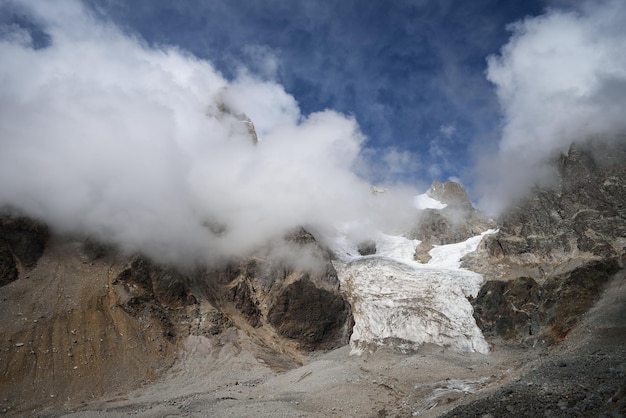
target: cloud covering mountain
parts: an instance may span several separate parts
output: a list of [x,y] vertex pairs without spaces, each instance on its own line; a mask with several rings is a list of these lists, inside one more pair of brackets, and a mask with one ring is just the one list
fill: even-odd
[[[302,116],[296,100],[279,85],[244,73],[234,80],[227,80],[209,63],[174,47],[154,47],[91,14],[80,2],[68,0],[56,3],[5,2],[2,6],[13,8],[43,29],[45,42],[36,42],[33,31],[18,25],[3,25],[0,52],[3,64],[0,70],[0,205],[37,217],[64,232],[92,234],[132,252],[139,250],[160,260],[170,262],[215,261],[224,257],[245,253],[301,224],[320,228],[359,219],[382,221],[390,208],[398,221],[410,215],[410,192],[405,199],[391,193],[374,200],[368,183],[354,173],[363,139],[354,118],[330,110]],[[255,146],[241,113],[253,119],[260,141]]]
[[[39,218],[64,232],[91,234],[130,251],[141,251],[167,262],[214,261],[249,251],[299,225],[320,230],[350,224],[357,228],[398,228],[414,216],[411,196],[418,193],[397,183],[390,192],[373,197],[369,183],[373,180],[402,178],[404,173],[424,170],[437,177],[456,167],[462,172],[472,157],[458,158],[470,142],[478,159],[473,178],[457,173],[483,208],[497,214],[536,183],[550,183],[552,174],[548,161],[574,141],[584,142],[591,136],[623,142],[626,77],[625,5],[619,1],[585,2],[549,9],[540,16],[528,17],[510,25],[511,37],[498,54],[487,58],[486,77],[495,88],[502,112],[502,134],[495,149],[493,139],[476,140],[464,124],[436,119],[434,136],[426,139],[428,151],[419,156],[407,148],[405,131],[395,144],[366,137],[356,120],[377,121],[356,108],[354,116],[331,110],[304,112],[299,98],[276,80],[298,78],[277,75],[290,70],[274,47],[256,44],[238,45],[248,58],[226,77],[213,62],[178,46],[145,40],[138,32],[108,16],[104,7],[74,0],[50,3],[7,0],[0,2],[0,84],[0,206]],[[468,107],[465,102],[490,102],[465,65],[452,60],[441,75],[447,82],[438,83],[447,98],[458,98],[453,109],[479,109],[476,125],[488,125],[494,116],[484,117],[490,106]],[[403,7],[385,12],[407,24],[405,32],[417,37],[429,15],[436,22],[460,19],[454,8]],[[288,33],[315,32],[315,16],[287,8],[296,15]],[[385,73],[384,61],[350,54],[351,71],[358,73],[356,62],[370,62]],[[387,121],[377,129],[387,131],[388,116],[410,121],[412,110],[378,114]],[[451,58],[443,38],[424,38],[430,48],[441,44],[440,56]],[[253,121],[260,141],[254,145],[245,115]],[[351,38],[343,36],[340,50],[351,54],[348,41],[364,27],[358,26]],[[252,17],[265,11],[254,9],[246,15],[254,30],[260,23]],[[403,180],[424,189],[428,180],[410,177]],[[405,38],[393,51],[415,52]],[[405,75],[422,67],[402,61]],[[420,89],[411,83],[404,85],[402,97]],[[390,66],[383,97],[392,93]],[[396,38],[389,33],[385,41],[391,45]],[[377,7],[366,16],[375,19]],[[350,6],[342,12],[352,16]],[[336,81],[334,73],[324,77]]]
[[587,142],[592,139],[606,141],[626,141],[626,121],[623,110],[626,106],[626,25],[626,2],[614,1],[584,2],[574,10],[551,9],[543,15],[522,20],[510,25],[511,38],[498,55],[489,56],[486,76],[496,87],[503,114],[502,134],[497,153],[491,156],[480,166],[481,206],[495,213],[503,210],[512,200],[527,192],[531,185],[549,183],[555,179],[551,160],[558,153],[566,150],[572,142]]

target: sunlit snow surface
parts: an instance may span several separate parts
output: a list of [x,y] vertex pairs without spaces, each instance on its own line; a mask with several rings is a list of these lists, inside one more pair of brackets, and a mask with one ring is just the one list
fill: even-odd
[[481,275],[460,268],[460,258],[475,250],[484,235],[495,232],[490,230],[461,243],[435,247],[430,252],[432,258],[426,265],[413,260],[413,256],[419,241],[381,234],[376,237],[377,251],[376,255],[360,256],[354,244],[344,237],[336,240],[336,246],[333,250],[337,256],[336,267],[339,277],[352,305],[355,324],[351,339],[352,353],[356,355],[379,346],[392,346],[405,350],[414,350],[425,343],[432,343],[462,351],[488,352],[488,346],[473,317],[473,309],[466,297],[476,297],[483,280]]
[[427,195],[427,193],[423,193],[414,197],[413,204],[418,209],[442,209],[448,206],[447,205]]

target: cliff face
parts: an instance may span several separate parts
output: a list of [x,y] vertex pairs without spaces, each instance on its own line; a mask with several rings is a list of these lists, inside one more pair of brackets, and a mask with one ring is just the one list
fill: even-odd
[[623,257],[626,246],[626,151],[626,146],[596,145],[593,149],[572,146],[567,154],[562,155],[557,162],[559,177],[558,185],[554,188],[537,190],[528,198],[522,201],[498,220],[501,229],[498,234],[487,238],[476,253],[466,259],[465,266],[482,273],[488,278],[512,278],[524,274],[541,281],[550,276],[568,271],[585,261],[593,259]]
[[562,340],[574,326],[578,319],[599,297],[609,279],[622,268],[626,245],[626,151],[624,146],[596,145],[592,148],[571,147],[568,153],[561,156],[558,161],[559,182],[555,188],[537,190],[501,218],[499,233],[485,238],[476,252],[467,256],[464,261],[464,267],[480,272],[489,280],[473,303],[477,322],[485,334],[515,341],[538,342],[553,342]]
[[[288,247],[279,255],[262,251],[238,263],[233,263],[224,269],[205,272],[208,279],[199,281],[202,295],[236,320],[238,328],[246,330],[269,345],[278,338],[286,345],[298,350],[331,349],[347,344],[353,324],[350,306],[340,292],[337,274],[331,262],[329,253],[318,244],[313,236],[302,228],[287,236],[286,242]],[[298,268],[296,260],[308,260]]]

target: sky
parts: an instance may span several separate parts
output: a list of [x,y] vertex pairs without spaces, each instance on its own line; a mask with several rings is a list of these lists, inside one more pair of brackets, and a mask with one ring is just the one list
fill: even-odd
[[376,172],[376,180],[383,181],[402,179],[429,184],[432,180],[463,176],[472,167],[468,155],[474,142],[496,141],[500,107],[494,90],[484,75],[487,56],[497,53],[510,36],[507,24],[528,16],[539,15],[547,5],[539,0],[516,1],[512,0],[443,1],[437,0],[364,1],[346,0],[286,1],[282,0],[260,1],[112,1],[90,0],[90,4],[102,15],[112,20],[130,33],[137,33],[150,43],[178,45],[198,57],[209,60],[229,79],[242,71],[250,71],[264,78],[277,81],[295,98],[304,114],[329,108],[355,117],[361,130],[368,137],[367,150],[382,166]]
[[[0,207],[37,217],[63,232],[95,235],[130,252],[139,250],[163,261],[186,263],[214,261],[249,252],[301,225],[322,234],[339,227],[359,237],[371,230],[399,231],[414,219],[413,196],[424,191],[434,179],[462,181],[479,208],[496,215],[535,185],[555,179],[549,161],[571,144],[599,136],[607,141],[624,141],[626,97],[626,3],[620,0],[454,1],[413,0],[383,1],[259,1],[61,0],[54,2],[30,0],[0,0]],[[371,193],[371,184],[388,188],[387,193]],[[253,123],[258,143],[253,140],[247,117]]]

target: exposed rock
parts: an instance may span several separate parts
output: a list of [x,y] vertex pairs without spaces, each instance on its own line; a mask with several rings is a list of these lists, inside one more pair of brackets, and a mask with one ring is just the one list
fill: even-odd
[[376,254],[377,249],[376,244],[376,242],[372,240],[367,240],[358,244],[357,249],[360,255],[364,256],[369,255]]
[[0,286],[3,286],[17,279],[18,275],[20,269],[30,269],[34,267],[43,253],[45,245],[49,237],[49,233],[47,227],[33,220],[21,217],[15,217],[5,216],[0,218]]
[[573,329],[580,317],[598,300],[608,281],[620,268],[616,259],[591,261],[565,274],[549,278],[543,285],[539,285],[533,278],[523,277],[508,281],[489,281],[483,285],[476,299],[472,300],[476,322],[486,336],[497,337],[510,341],[532,344],[539,339],[550,343],[559,342]]
[[284,369],[301,363],[302,350],[328,349],[347,344],[353,324],[350,307],[339,290],[339,283],[327,251],[319,246],[312,235],[302,229],[296,231],[287,238],[293,253],[269,250],[249,258],[214,269],[196,268],[184,272],[138,256],[129,257],[95,241],[56,236],[48,240],[48,228],[26,219],[3,218],[0,224],[0,277],[13,282],[1,288],[0,313],[3,319],[0,335],[2,358],[0,365],[0,391],[14,400],[11,404],[25,408],[49,406],[61,403],[76,404],[83,400],[128,390],[156,378],[172,365],[181,346],[189,336],[207,337],[217,349],[227,343],[239,349],[239,332],[254,341],[256,353],[270,366]]
[[458,183],[450,181],[446,182],[434,181],[427,192],[427,195],[443,203],[459,209],[466,209],[467,211],[471,211],[475,210],[468,197],[466,190]]
[[478,325],[486,337],[498,336],[506,340],[525,340],[529,336],[536,335],[539,322],[538,314],[540,301],[540,292],[539,285],[531,278],[523,277],[509,282],[499,281],[489,281],[483,285],[476,299],[471,302],[474,308],[474,316]]
[[[234,110],[224,102],[222,98],[219,98],[217,103],[218,117],[232,117],[236,121],[233,127],[236,131],[240,131],[244,128],[255,146],[258,142],[258,139],[255,127],[253,123],[249,117],[244,113],[238,112]],[[238,122],[239,126],[236,126]]]
[[479,234],[494,226],[493,222],[475,209],[469,200],[466,191],[460,184],[453,182],[442,183],[435,180],[426,194],[431,197],[447,205],[444,209],[424,209],[421,213],[416,225],[406,236],[411,239],[417,239],[432,245],[444,245],[463,241]]
[[256,328],[261,326],[262,313],[259,307],[259,302],[251,286],[250,281],[244,280],[235,281],[235,284],[229,288],[227,298],[234,303],[235,308],[240,312],[252,327]]
[[163,335],[172,341],[180,332],[178,328],[183,324],[182,333],[188,333],[188,328],[181,319],[186,313],[184,308],[188,305],[197,304],[197,298],[191,294],[188,285],[189,279],[171,268],[155,265],[142,257],[136,256],[128,263],[112,282],[112,286],[115,293],[117,305],[123,308],[128,314],[146,321],[150,320],[161,328]]
[[419,262],[424,264],[431,260],[432,256],[428,253],[433,247],[433,245],[423,241],[417,245],[414,256],[415,260]]
[[531,276],[540,282],[551,276],[571,270],[570,264],[579,264],[579,260],[620,257],[624,255],[626,246],[626,184],[623,180],[626,176],[626,147],[596,144],[591,147],[572,146],[568,152],[560,157],[557,163],[560,180],[556,187],[536,190],[533,194],[504,215],[499,221],[501,225],[499,233],[485,238],[478,251],[465,259],[464,267],[481,273],[490,279],[509,279],[523,275]]
[[[352,319],[350,306],[339,290],[339,281],[328,251],[319,246],[313,236],[303,229],[298,229],[286,237],[290,249],[293,253],[283,257],[263,252],[224,269],[207,273],[207,281],[219,284],[208,292],[216,295],[216,303],[228,312],[235,310],[244,318],[247,324],[258,331],[248,330],[265,338],[275,334],[292,341],[299,350],[328,349],[342,346],[348,343],[352,327]],[[303,264],[302,259],[308,260]]]
[[626,344],[626,330],[623,320],[626,316],[626,298],[625,275],[623,271],[615,275],[601,299],[588,313],[564,343],[542,353],[539,360],[526,364],[521,374],[499,389],[473,401],[464,403],[442,416],[462,418],[494,416],[545,417],[620,417],[626,414]]
[[345,328],[350,322],[351,317],[349,307],[344,299],[338,292],[334,292],[318,287],[309,279],[308,275],[304,275],[298,280],[286,286],[274,299],[267,315],[267,321],[274,326],[280,335],[298,341],[303,348],[334,348],[345,344],[349,335]]
[[8,245],[0,240],[0,287],[12,282],[18,278],[18,270],[12,253]]
[[547,323],[547,328],[543,333],[545,337],[555,341],[561,341],[574,327],[582,314],[588,311],[599,298],[610,278],[621,269],[617,259],[604,259],[592,261],[567,273],[548,279],[543,286],[542,299],[542,307]]

